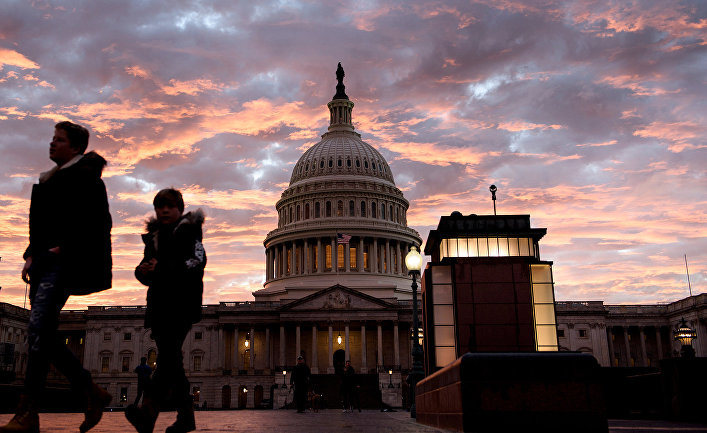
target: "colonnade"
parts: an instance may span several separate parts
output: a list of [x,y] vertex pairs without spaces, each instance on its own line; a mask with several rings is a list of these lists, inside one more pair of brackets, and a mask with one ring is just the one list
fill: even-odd
[[268,247],[266,251],[266,281],[291,276],[296,276],[325,273],[335,273],[364,272],[407,276],[407,270],[404,263],[404,258],[410,247],[410,243],[391,239],[372,237],[352,237],[347,244],[338,244],[336,236],[309,238],[302,240],[281,242]]
[[[401,338],[400,334],[401,324],[397,321],[377,321],[336,324],[330,322],[323,326],[317,323],[301,324],[296,323],[262,327],[246,326],[240,325],[231,330],[233,338],[226,338],[223,329],[219,329],[219,339],[223,350],[220,354],[224,369],[237,371],[258,369],[285,370],[295,364],[295,356],[303,352],[308,364],[314,374],[331,374],[335,372],[334,353],[338,350],[344,350],[346,360],[351,360],[356,369],[362,373],[368,373],[374,366],[378,372],[401,368]],[[249,349],[245,351],[243,343],[239,344],[239,334],[246,334],[250,337]],[[352,356],[351,337],[357,330],[359,339],[355,351]],[[374,340],[376,359],[369,359],[369,340]],[[325,350],[327,354],[325,364],[320,366],[320,353]],[[319,337],[319,332],[325,332],[327,337],[324,344]],[[412,323],[406,323],[403,329],[411,329]],[[407,356],[408,346],[404,346],[403,356]],[[255,362],[256,356],[263,360],[256,366]],[[275,343],[273,333],[280,334]],[[307,338],[312,339],[310,344],[304,344]],[[341,343],[336,342],[339,335],[342,339]],[[260,353],[256,353],[255,347],[259,348]],[[384,340],[384,327],[387,335]],[[247,358],[248,368],[244,367]],[[294,340],[291,336],[294,328]],[[392,344],[392,351],[383,349],[389,349]],[[334,349],[338,345],[342,349]]]
[[[671,337],[670,331],[664,326],[633,326],[627,325],[625,326],[607,326],[607,336],[611,366],[625,366],[646,367],[651,366],[651,358],[658,360],[665,358],[665,347],[672,348],[671,341],[663,342],[663,336]],[[648,339],[655,350],[655,356],[649,356],[646,343]],[[638,350],[632,349],[631,341],[634,336],[638,337]],[[638,355],[641,357],[636,359],[634,355]]]

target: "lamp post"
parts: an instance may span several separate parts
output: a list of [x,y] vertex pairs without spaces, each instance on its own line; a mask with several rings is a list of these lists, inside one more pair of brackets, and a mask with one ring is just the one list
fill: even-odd
[[388,388],[393,388],[392,379],[392,374],[393,372],[391,368],[388,372],[389,374],[389,383]]
[[422,261],[421,255],[415,246],[411,246],[410,250],[406,256],[405,261],[408,272],[412,279],[411,285],[413,298],[413,340],[412,355],[413,365],[410,374],[410,397],[411,405],[410,409],[411,417],[416,419],[416,384],[424,377],[423,360],[423,352],[419,343],[418,334],[419,325],[417,301],[417,286],[416,277],[420,272]]
[[696,331],[690,328],[683,317],[680,324],[676,330],[674,330],[674,340],[680,342],[682,346],[681,349],[681,356],[684,358],[695,358],[695,351],[692,346],[692,342],[697,336]]
[[287,388],[287,386],[285,382],[286,380],[286,374],[287,374],[286,370],[283,369],[282,373],[283,375],[283,381],[282,388],[285,389]]

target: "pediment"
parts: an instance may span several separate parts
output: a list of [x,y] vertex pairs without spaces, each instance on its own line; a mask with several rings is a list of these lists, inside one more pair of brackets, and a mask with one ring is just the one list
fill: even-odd
[[293,302],[289,303],[281,308],[282,311],[325,310],[329,311],[334,310],[386,310],[391,309],[392,305],[387,302],[347,287],[338,284]]

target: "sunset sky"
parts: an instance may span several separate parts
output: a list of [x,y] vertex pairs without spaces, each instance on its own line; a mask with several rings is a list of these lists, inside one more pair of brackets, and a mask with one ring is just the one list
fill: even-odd
[[71,298],[67,307],[144,304],[145,288],[134,279],[133,270],[143,254],[140,238],[155,192],[169,185],[183,190],[188,210],[201,207],[207,215],[204,244],[208,255],[204,303],[251,300],[264,281],[264,236],[276,226],[275,203],[288,184],[292,168],[304,150],[318,142],[328,125],[327,103],[335,93],[337,61],[346,69],[345,90],[355,104],[352,121],[364,140],[382,153],[410,204],[407,223],[425,238],[443,214],[493,213],[488,186],[498,185],[498,213],[531,215],[533,225],[549,229],[541,244],[541,257],[553,261],[557,300],[603,300],[609,304],[669,302],[689,295],[683,254],[687,254],[693,294],[707,291],[707,1],[452,1],[403,0],[399,1],[150,1],[124,0],[48,1],[4,0],[0,20],[0,284],[0,301],[22,306],[26,287],[20,279],[31,188],[39,173],[53,167],[47,153],[55,122],[67,119],[88,126],[92,135],[89,146],[110,161],[104,174],[113,218],[114,289],[96,295]]

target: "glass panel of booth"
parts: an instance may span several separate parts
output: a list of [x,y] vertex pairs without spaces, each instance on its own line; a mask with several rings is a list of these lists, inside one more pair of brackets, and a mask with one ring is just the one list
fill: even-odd
[[435,346],[455,347],[454,326],[434,326],[435,336]]
[[437,367],[444,367],[450,364],[456,360],[456,355],[454,347],[441,347],[437,346],[439,347],[435,347],[435,359]]
[[454,325],[454,314],[452,305],[434,305],[433,308],[434,321],[435,325]]
[[432,296],[434,304],[453,304],[452,288],[452,284],[434,284],[433,287],[434,287]]
[[451,266],[433,266],[432,269],[432,280],[433,284],[452,284],[451,277]]

